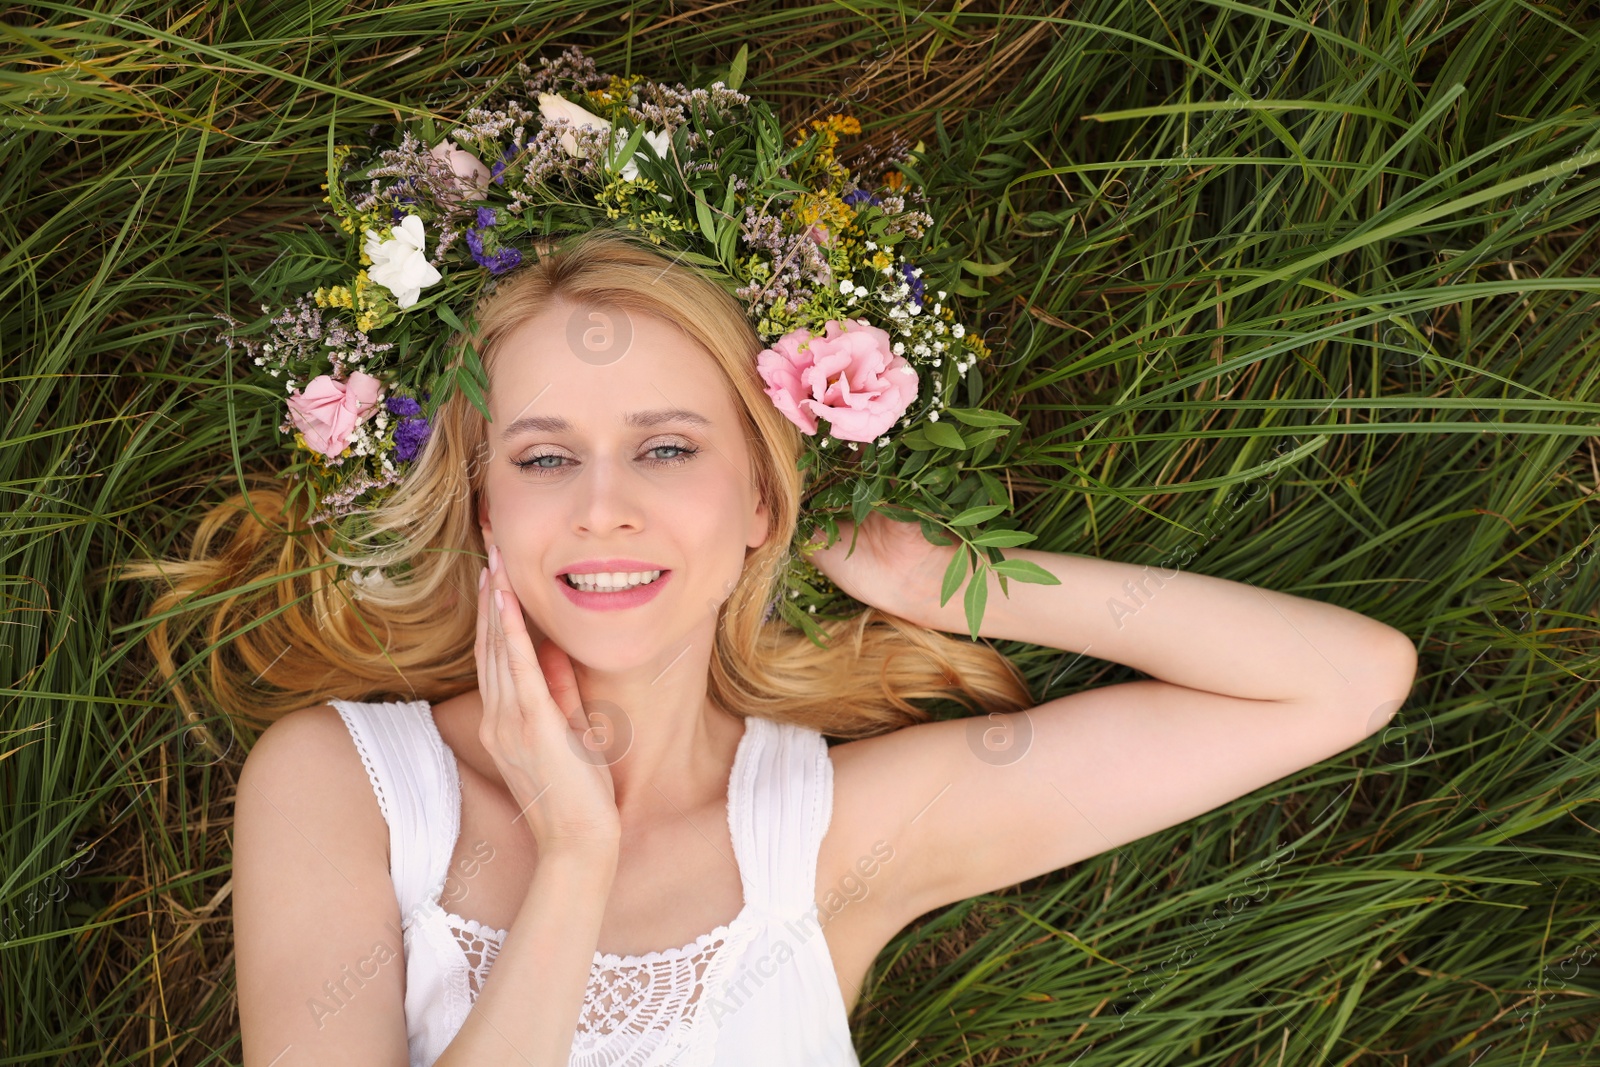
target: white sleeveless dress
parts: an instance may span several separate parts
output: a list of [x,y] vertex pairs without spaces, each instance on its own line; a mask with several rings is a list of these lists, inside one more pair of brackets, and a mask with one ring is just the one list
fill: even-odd
[[[833,766],[821,733],[795,725],[747,716],[728,787],[728,819],[744,897],[744,909],[732,920],[684,946],[638,956],[596,953],[569,1060],[572,1067],[728,1067],[739,1065],[858,1067],[844,1002],[814,900],[818,852],[832,814]],[[405,961],[405,1011],[411,1067],[430,1067],[459,1030],[486,981],[506,933],[444,910],[441,900],[449,864],[460,830],[461,785],[455,755],[440,737],[429,702],[373,703],[332,700],[355,743],[390,831],[391,873],[400,910]]]

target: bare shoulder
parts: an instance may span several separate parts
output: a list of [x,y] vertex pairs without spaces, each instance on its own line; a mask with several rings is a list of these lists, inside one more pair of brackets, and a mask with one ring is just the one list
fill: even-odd
[[235,808],[233,894],[241,1035],[246,1066],[323,1062],[335,1055],[355,1055],[379,1063],[405,1064],[407,1057],[403,996],[404,969],[399,910],[389,872],[388,828],[355,744],[336,708],[321,704],[292,712],[270,725],[253,745],[239,777]]

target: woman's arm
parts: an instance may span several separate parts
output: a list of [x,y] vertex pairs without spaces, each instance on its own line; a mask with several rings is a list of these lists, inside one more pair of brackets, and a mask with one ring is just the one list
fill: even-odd
[[464,1024],[436,1062],[436,1067],[493,1062],[566,1067],[581,1011],[602,920],[617,865],[617,847],[607,845],[541,853],[531,884],[488,978]]
[[[979,636],[1047,645],[1136,667],[1153,678],[1086,689],[1019,712],[925,723],[834,747],[837,810],[871,812],[858,829],[862,840],[887,839],[900,858],[881,897],[897,927],[938,906],[1018,883],[1174,825],[1337,753],[1381,729],[1402,705],[1416,676],[1416,647],[1399,631],[1348,609],[1218,578],[1180,572],[1176,558],[1165,570],[1043,551],[1006,550],[1007,558],[1031,560],[1061,580],[1058,586],[1009,581],[1009,600],[992,584]],[[896,589],[872,605],[931,628],[968,632],[961,597],[939,606],[939,580],[955,546],[927,552],[904,532],[879,525],[877,540],[849,571],[841,546],[827,566],[858,589]],[[873,585],[864,575],[880,570],[895,577]]]
[[[1233,581],[1180,570],[1187,561],[1180,552],[1157,564],[1128,564],[1087,556],[1007,548],[1004,557],[1033,562],[1060,579],[1060,586],[1008,581],[1009,596],[1000,591],[997,577],[989,574],[986,606],[979,637],[1027,642],[1116,662],[1184,688],[1259,700],[1291,700],[1309,697],[1336,697],[1341,690],[1353,692],[1375,680],[1389,680],[1406,664],[1415,671],[1414,644],[1394,628],[1346,608]],[[962,634],[968,633],[962,593],[939,605],[939,578],[957,546],[942,546],[927,572],[898,586],[905,594],[890,610],[926,627]]]

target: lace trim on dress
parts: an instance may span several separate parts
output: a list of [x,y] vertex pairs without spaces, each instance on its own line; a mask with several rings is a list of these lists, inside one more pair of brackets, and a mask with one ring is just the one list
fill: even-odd
[[[648,1067],[669,1061],[694,1038],[704,989],[725,971],[755,918],[747,885],[743,906],[735,918],[681,946],[632,956],[595,952],[572,1045],[571,1062],[582,1067]],[[468,969],[467,1004],[477,1001],[509,932],[442,909],[443,879],[430,892],[429,899],[460,948]],[[728,807],[730,834],[750,825],[749,804],[741,802],[750,771],[748,749],[759,742],[753,733],[763,724],[746,722],[730,773]],[[448,854],[452,854],[460,831],[460,806],[463,788],[457,756],[442,739],[429,703],[424,718],[431,740],[444,758],[447,773],[457,784],[447,818],[454,831]]]
[[[704,990],[751,915],[748,905],[731,923],[721,925],[682,946],[633,956],[595,952],[572,1047],[573,1063],[603,1063],[611,1067],[645,1067],[659,1048],[674,1054],[689,1040]],[[508,932],[449,912],[442,912],[445,924],[454,936],[469,964],[469,1000],[478,999]]]

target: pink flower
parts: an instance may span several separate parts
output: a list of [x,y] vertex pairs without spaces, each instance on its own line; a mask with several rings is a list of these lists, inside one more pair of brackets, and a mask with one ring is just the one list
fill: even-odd
[[456,186],[459,191],[459,198],[481,198],[492,180],[492,172],[474,155],[457,147],[448,139],[433,147],[430,154],[448,164],[456,178]]
[[302,392],[291,394],[288,400],[291,421],[304,437],[308,446],[330,457],[337,457],[347,446],[354,429],[375,411],[380,391],[380,381],[375,377],[356,370],[344,383],[324,374],[311,380]]
[[816,223],[809,227],[804,235],[819,247],[828,248],[831,240],[829,231],[826,225],[821,223]]
[[771,347],[758,354],[757,365],[775,407],[807,434],[816,434],[818,415],[829,421],[832,435],[842,440],[864,442],[874,440],[890,428],[918,396],[917,374],[904,358],[892,353],[890,334],[862,319],[841,322],[829,319],[821,337],[803,328],[789,331]]

